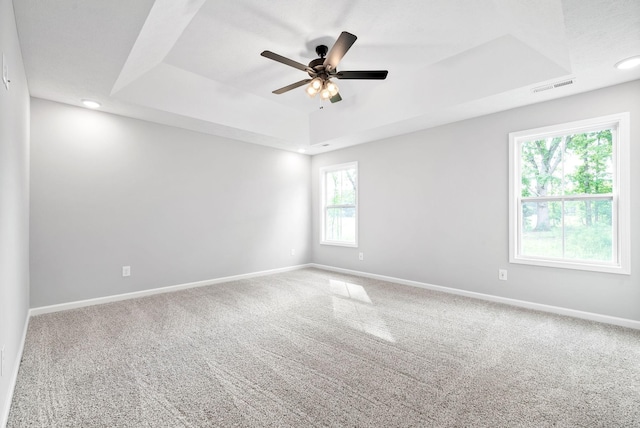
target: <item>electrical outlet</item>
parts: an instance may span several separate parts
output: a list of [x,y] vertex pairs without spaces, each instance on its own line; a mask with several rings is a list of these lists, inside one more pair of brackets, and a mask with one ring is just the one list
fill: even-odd
[[122,276],[125,277],[129,277],[131,274],[131,267],[129,266],[123,266],[122,269]]
[[364,254],[365,253],[361,252],[359,254],[359,260],[362,261],[364,260]]
[[291,256],[294,256],[295,254],[295,249],[291,249],[291,253],[290,251]]
[[503,280],[506,281],[507,279],[507,270],[505,269],[499,269],[499,280]]

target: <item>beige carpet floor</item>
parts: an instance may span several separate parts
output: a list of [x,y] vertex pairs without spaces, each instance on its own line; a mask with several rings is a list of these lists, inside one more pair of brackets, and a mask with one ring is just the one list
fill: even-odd
[[640,427],[640,331],[542,313],[373,280],[312,269],[297,271],[32,317],[9,418],[8,427],[321,427]]

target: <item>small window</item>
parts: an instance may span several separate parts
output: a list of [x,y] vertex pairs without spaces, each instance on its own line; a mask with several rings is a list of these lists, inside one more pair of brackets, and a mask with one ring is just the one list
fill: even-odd
[[628,274],[630,257],[629,226],[630,217],[629,198],[629,113],[615,115],[531,130],[510,133],[510,262],[555,267]]
[[325,244],[357,247],[357,228],[358,210],[357,206],[358,172],[357,161],[344,164],[326,167],[320,169],[321,193],[321,243]]

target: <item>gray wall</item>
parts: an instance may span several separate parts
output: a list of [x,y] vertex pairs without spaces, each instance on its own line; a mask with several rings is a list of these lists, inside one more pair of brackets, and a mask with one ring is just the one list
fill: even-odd
[[[637,221],[640,216],[640,80],[583,94],[511,110],[316,156],[312,160],[313,259],[315,263],[543,304],[640,321],[640,228]],[[517,131],[615,113],[631,111],[631,180],[632,258],[631,275],[604,274],[562,269],[508,264],[508,132]],[[319,214],[318,171],[320,167],[349,161],[359,161],[359,249],[319,245]],[[508,269],[508,281],[498,281],[498,268]],[[358,252],[364,252],[364,261],[358,261]]]
[[0,348],[5,347],[5,369],[0,381],[0,426],[3,426],[8,413],[11,398],[9,394],[13,384],[13,376],[17,372],[22,335],[26,324],[29,301],[29,105],[29,96],[16,28],[12,2],[8,0],[0,0],[0,52],[4,53],[5,59],[9,67],[9,78],[11,82],[8,91],[0,82]]
[[[297,154],[38,99],[31,99],[31,307],[37,307],[296,265],[310,262],[310,157]],[[132,276],[122,277],[121,266],[131,265]]]

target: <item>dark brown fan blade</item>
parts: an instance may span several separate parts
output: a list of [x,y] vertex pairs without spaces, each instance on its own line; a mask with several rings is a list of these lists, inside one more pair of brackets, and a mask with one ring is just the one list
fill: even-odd
[[265,50],[261,54],[261,56],[265,57],[272,60],[276,61],[303,71],[308,72],[315,73],[315,71],[306,65],[287,58],[273,52]]
[[387,70],[371,70],[369,71],[343,71],[337,72],[334,76],[339,79],[359,79],[378,80],[382,80],[386,79],[388,72]]
[[286,86],[276,90],[272,91],[272,93],[277,94],[281,94],[309,83],[312,79],[305,79]]
[[335,70],[339,62],[354,43],[358,37],[350,33],[346,32],[342,32],[336,42],[331,49],[325,59],[324,64],[325,68],[331,70]]
[[333,103],[341,101],[342,99],[339,93],[337,93],[337,94],[330,98],[331,103]]

